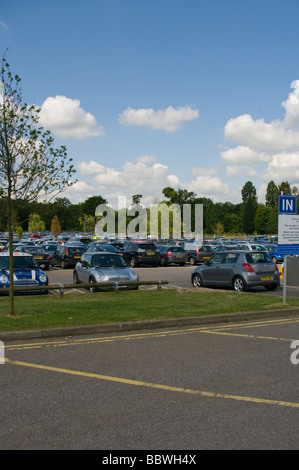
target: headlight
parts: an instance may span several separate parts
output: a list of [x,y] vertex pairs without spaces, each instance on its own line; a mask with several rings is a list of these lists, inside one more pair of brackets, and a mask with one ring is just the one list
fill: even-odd
[[104,278],[105,277],[103,273],[99,272],[97,273],[96,273],[95,277],[97,282],[102,282],[102,281]]
[[47,279],[46,275],[42,273],[42,274],[39,275],[39,278],[41,282],[45,283],[47,280]]
[[4,284],[8,283],[8,276],[4,274],[1,274],[0,277],[0,281],[3,285]]
[[136,272],[132,271],[130,271],[130,277],[134,280],[138,280],[138,276]]

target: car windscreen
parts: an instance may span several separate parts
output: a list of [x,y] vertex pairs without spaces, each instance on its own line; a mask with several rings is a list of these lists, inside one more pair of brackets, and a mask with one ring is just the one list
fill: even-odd
[[36,254],[45,254],[45,249],[43,247],[31,246],[24,246],[23,248],[22,246],[22,251],[27,253]]
[[121,255],[115,255],[111,253],[106,253],[108,254],[98,254],[93,256],[92,259],[91,266],[94,267],[126,267],[126,264],[123,259]]
[[[33,257],[29,256],[14,256],[13,261],[13,267],[16,268],[24,268],[22,269],[30,268],[34,268],[38,267]],[[9,257],[7,256],[1,256],[0,259],[0,269],[9,269]]]
[[91,250],[91,251],[95,251],[100,252],[100,251],[109,252],[116,252],[117,254],[118,250],[113,246],[107,245],[95,245]]
[[267,252],[266,252],[260,251],[262,252],[249,252],[245,254],[247,262],[251,264],[254,263],[262,263],[269,262],[273,263],[272,259],[271,258]]
[[85,251],[84,247],[67,247],[67,254],[70,255],[76,255],[84,253],[86,250]]

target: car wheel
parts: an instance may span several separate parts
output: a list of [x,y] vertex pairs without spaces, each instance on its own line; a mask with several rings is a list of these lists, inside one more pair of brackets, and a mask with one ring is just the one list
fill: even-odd
[[265,289],[269,291],[272,291],[276,289],[277,287],[277,285],[275,284],[268,284],[270,285],[265,285]]
[[138,264],[135,257],[132,257],[130,260],[130,266],[133,267],[137,267]]
[[73,282],[74,284],[78,284],[79,282],[78,278],[78,274],[75,272],[74,271],[73,278]]
[[200,275],[198,274],[194,274],[193,278],[192,279],[192,283],[194,287],[198,287],[196,288],[202,287],[203,283],[202,285],[202,280]]
[[243,278],[239,276],[236,276],[233,280],[233,287],[235,291],[241,292],[245,290],[246,288],[246,284]]
[[92,285],[92,284],[96,283],[95,282],[94,278],[90,278],[89,281],[90,285],[89,290],[91,293],[94,293],[98,291],[98,288]]
[[64,259],[63,261],[62,259],[61,264],[62,269],[66,269],[67,268],[67,264]]
[[192,256],[189,260],[191,266],[195,265],[195,258],[193,257]]

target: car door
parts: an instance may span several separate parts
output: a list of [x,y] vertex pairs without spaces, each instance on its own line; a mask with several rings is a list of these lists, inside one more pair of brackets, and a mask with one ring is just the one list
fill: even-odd
[[230,285],[232,284],[232,280],[236,273],[236,265],[239,257],[239,253],[225,253],[224,259],[219,267],[219,282],[226,285]]
[[91,257],[93,255],[88,255],[84,253],[81,258],[81,260],[77,263],[76,267],[77,277],[78,275],[78,280],[83,283],[87,283],[89,282],[90,272],[89,270]]
[[225,258],[225,253],[216,253],[211,259],[207,261],[207,263],[201,271],[201,273],[203,277],[206,284],[216,285],[220,283],[221,275],[221,266],[223,262],[224,256]]

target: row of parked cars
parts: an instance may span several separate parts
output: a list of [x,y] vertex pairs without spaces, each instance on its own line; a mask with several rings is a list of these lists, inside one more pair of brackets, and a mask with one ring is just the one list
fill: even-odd
[[[89,283],[93,292],[96,288],[91,285],[100,282],[118,282],[139,281],[138,276],[132,268],[141,265],[163,266],[173,263],[183,265],[187,262],[201,265],[192,272],[191,281],[194,287],[206,286],[229,286],[237,290],[242,290],[249,286],[262,285],[269,290],[275,289],[279,284],[279,275],[277,266],[264,245],[240,243],[234,245],[225,243],[212,245],[206,244],[198,246],[191,242],[182,241],[172,241],[167,244],[159,244],[148,241],[123,241],[113,240],[105,243],[97,241],[80,240],[70,239],[63,245],[53,241],[22,241],[14,246],[15,278],[15,286],[23,282],[26,285],[48,285],[48,278],[42,271],[51,266],[74,267],[73,279],[75,283]],[[0,286],[8,286],[8,253],[2,252],[0,263]],[[26,269],[28,278],[23,277],[21,281],[20,269]],[[130,285],[133,289],[137,286]]]

